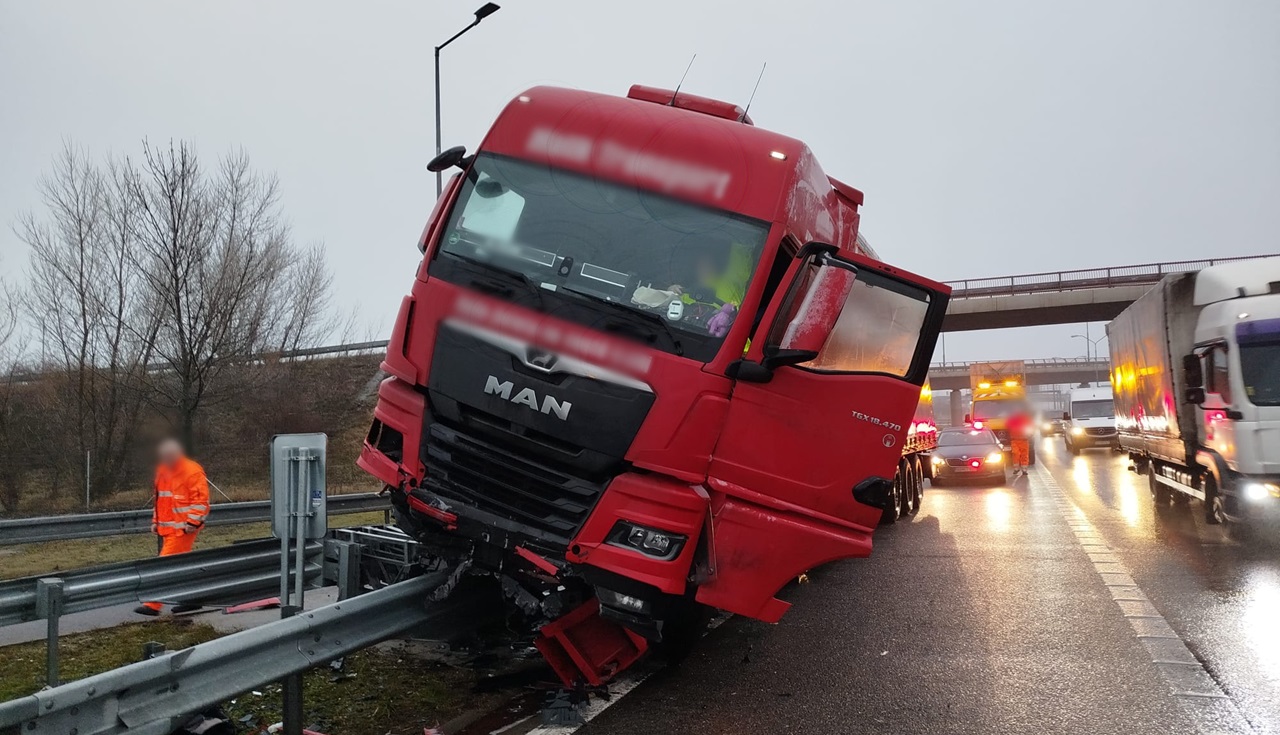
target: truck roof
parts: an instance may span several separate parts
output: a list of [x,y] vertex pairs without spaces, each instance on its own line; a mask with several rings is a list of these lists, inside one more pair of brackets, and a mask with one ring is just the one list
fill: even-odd
[[1248,260],[1215,265],[1204,268],[1196,276],[1193,300],[1194,305],[1199,306],[1240,297],[1262,295],[1280,291],[1280,256],[1269,258]]
[[[815,197],[827,208],[847,207],[854,213],[863,200],[861,191],[821,174],[826,191],[805,191],[820,171],[809,147],[799,140],[757,127],[741,117],[741,109],[728,103],[636,85],[628,98],[548,86],[534,87],[520,94],[502,110],[480,149],[629,184],[704,205],[769,221],[781,220],[795,195]],[[670,95],[667,105],[657,102],[663,95]]]

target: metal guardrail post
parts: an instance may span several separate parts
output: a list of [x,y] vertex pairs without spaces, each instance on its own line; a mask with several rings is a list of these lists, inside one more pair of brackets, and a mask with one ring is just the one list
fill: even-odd
[[361,590],[360,583],[360,574],[362,562],[361,552],[362,550],[359,544],[347,541],[333,541],[338,553],[337,576],[338,600],[346,600],[359,594]]
[[64,581],[59,578],[43,578],[38,580],[36,588],[36,605],[37,615],[46,620],[46,682],[49,687],[56,687],[59,683],[59,625],[63,607],[64,595]]

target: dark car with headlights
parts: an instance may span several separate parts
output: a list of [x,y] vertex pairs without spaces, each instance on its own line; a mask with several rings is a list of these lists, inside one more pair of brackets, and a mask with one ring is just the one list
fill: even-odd
[[934,486],[956,480],[977,480],[1002,483],[1006,481],[1005,461],[1003,448],[993,432],[988,429],[953,428],[944,430],[938,435],[937,447],[932,452],[932,479]]
[[1057,419],[1042,417],[1039,422],[1040,435],[1043,437],[1052,436],[1058,436],[1062,435],[1064,430],[1063,425],[1063,420],[1059,418]]

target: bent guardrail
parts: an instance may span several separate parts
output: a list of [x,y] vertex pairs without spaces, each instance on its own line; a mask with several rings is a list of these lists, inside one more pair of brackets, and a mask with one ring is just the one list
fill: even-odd
[[71,733],[82,735],[173,732],[193,712],[363,648],[424,624],[452,619],[477,603],[472,597],[456,594],[442,602],[426,603],[428,594],[448,579],[444,572],[417,578],[281,620],[45,690],[0,705],[0,731],[14,727],[25,731]]
[[[209,603],[250,599],[255,595],[273,595],[280,586],[280,542],[275,539],[264,539],[166,557],[156,557],[77,570],[39,575],[0,582],[0,626],[40,619],[40,580],[60,582],[58,611],[63,615],[125,603],[152,600],[174,603]],[[310,583],[320,579],[322,543],[317,541],[306,546],[307,565],[304,579]]]
[[[151,509],[8,519],[0,521],[0,545],[11,545],[55,540],[78,539],[151,532]],[[212,504],[206,526],[233,525],[271,520],[271,503],[267,500]],[[389,509],[389,500],[377,493],[342,494],[327,497],[327,511],[330,516]]]

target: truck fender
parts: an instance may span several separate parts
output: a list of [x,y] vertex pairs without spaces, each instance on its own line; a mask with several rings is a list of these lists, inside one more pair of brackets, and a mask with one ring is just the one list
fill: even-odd
[[1214,476],[1217,488],[1227,494],[1235,496],[1236,492],[1230,471],[1225,461],[1216,451],[1205,449],[1199,449],[1196,453],[1196,462],[1202,468],[1205,474]]

